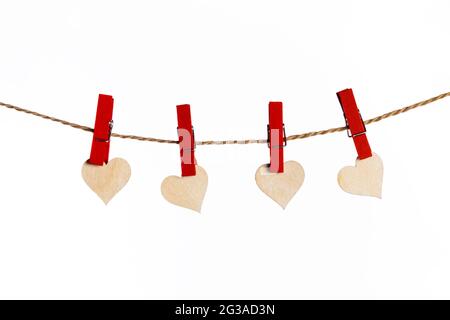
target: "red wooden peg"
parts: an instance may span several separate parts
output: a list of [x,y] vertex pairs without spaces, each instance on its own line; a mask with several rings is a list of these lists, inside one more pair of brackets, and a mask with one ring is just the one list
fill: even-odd
[[360,160],[371,157],[372,155],[371,149],[366,135],[366,128],[356,103],[353,93],[352,89],[346,89],[337,93],[338,98],[342,108],[346,122],[348,136],[353,138],[354,143]]
[[178,130],[179,144],[180,148],[181,166],[182,175],[183,177],[196,175],[195,158],[194,149],[195,151],[195,141],[191,118],[190,107],[189,103],[182,105],[177,105]]
[[286,144],[286,140],[283,121],[282,102],[269,102],[269,114],[268,137],[268,145],[270,149],[270,172],[275,173],[282,173],[284,170],[284,164],[283,149]]
[[103,165],[108,162],[109,158],[110,139],[112,128],[113,122],[112,118],[113,112],[113,106],[114,100],[112,96],[107,95],[99,94],[98,104],[94,129],[92,145],[90,157],[88,161],[90,164],[97,165]]

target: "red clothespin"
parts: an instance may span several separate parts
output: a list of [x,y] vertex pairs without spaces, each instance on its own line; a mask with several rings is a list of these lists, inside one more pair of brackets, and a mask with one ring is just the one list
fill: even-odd
[[269,125],[267,126],[268,132],[268,145],[270,149],[270,172],[275,173],[280,173],[284,172],[284,164],[283,149],[287,142],[283,120],[283,109],[282,102],[269,102]]
[[196,175],[195,158],[194,149],[195,151],[195,142],[194,131],[192,125],[190,109],[189,103],[184,105],[177,105],[178,131],[179,140],[181,163],[181,169],[183,177]]
[[113,106],[114,100],[112,96],[100,94],[99,95],[97,110],[90,157],[88,161],[90,164],[97,165],[103,165],[108,163],[109,157],[110,140],[113,124],[112,116],[113,114]]
[[371,149],[366,135],[366,128],[356,103],[353,93],[352,89],[346,89],[337,93],[338,98],[344,113],[344,117],[346,121],[347,131],[348,136],[352,138],[354,142],[358,155],[358,159],[360,160],[371,157],[372,155]]

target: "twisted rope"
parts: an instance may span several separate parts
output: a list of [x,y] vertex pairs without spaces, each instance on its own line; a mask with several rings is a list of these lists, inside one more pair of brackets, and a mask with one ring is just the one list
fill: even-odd
[[[394,110],[364,121],[366,125],[378,122],[391,117],[399,115],[412,110],[432,103],[447,97],[450,96],[450,91],[439,95],[399,109]],[[93,128],[87,126],[81,125],[57,118],[6,103],[0,102],[0,106],[20,112],[26,113],[38,117],[65,125],[77,129],[89,132],[93,132]],[[247,139],[245,140],[216,140],[196,141],[196,145],[216,145],[239,144],[258,144],[267,143],[267,139]],[[324,135],[347,130],[346,126],[333,128],[287,136],[288,141],[303,139],[315,136]],[[178,140],[173,140],[163,139],[116,133],[111,133],[112,137],[142,141],[159,143],[178,144]]]

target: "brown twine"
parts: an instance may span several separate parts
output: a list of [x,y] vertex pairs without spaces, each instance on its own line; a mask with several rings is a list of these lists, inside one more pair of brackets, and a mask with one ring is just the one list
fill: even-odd
[[[435,102],[444,98],[450,96],[450,91],[439,95],[399,109],[394,110],[376,117],[369,119],[363,122],[367,125],[392,117]],[[88,132],[93,132],[93,128],[81,125],[36,112],[9,104],[0,102],[0,106],[2,106],[17,111],[26,113],[38,117]],[[248,139],[246,140],[217,140],[196,141],[196,145],[217,145],[240,144],[246,144],[267,143],[267,139]],[[339,127],[293,135],[287,137],[288,141],[303,139],[315,136],[324,135],[347,130],[347,127]],[[177,140],[162,139],[115,133],[110,136],[119,138],[150,142],[175,144],[179,144]]]

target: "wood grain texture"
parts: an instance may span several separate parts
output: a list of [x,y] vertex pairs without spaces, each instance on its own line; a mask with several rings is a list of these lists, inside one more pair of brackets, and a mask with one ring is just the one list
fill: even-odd
[[196,168],[196,175],[183,177],[173,176],[169,176],[164,179],[161,185],[161,192],[164,198],[169,202],[175,205],[193,210],[200,213],[201,211],[202,203],[207,189],[208,181],[208,177],[206,171],[201,167],[197,165]]
[[382,193],[383,171],[383,164],[381,159],[378,155],[374,154],[370,157],[362,160],[357,159],[355,167],[351,166],[342,168],[338,174],[338,182],[341,188],[346,192],[357,195],[373,196],[381,199]]
[[256,172],[255,179],[258,186],[264,193],[276,202],[284,209],[303,184],[305,176],[303,167],[297,161],[288,161],[284,163],[284,173],[271,173],[270,170],[269,165],[266,164],[259,167]]
[[88,162],[84,163],[82,169],[82,176],[85,182],[103,201],[106,205],[127,183],[131,175],[131,168],[127,161],[121,158],[116,158],[109,161],[108,164],[101,166],[89,164]]

